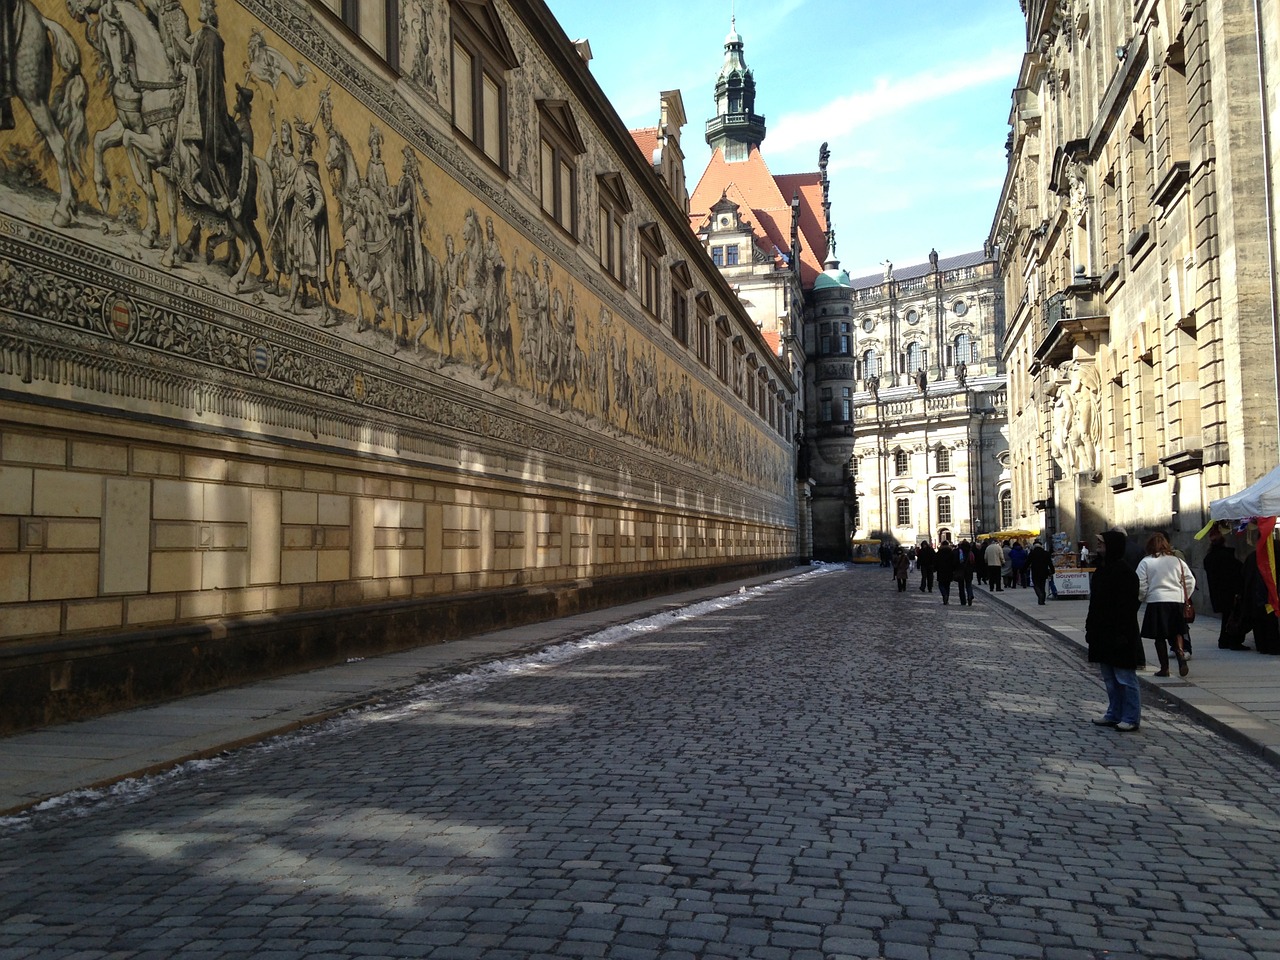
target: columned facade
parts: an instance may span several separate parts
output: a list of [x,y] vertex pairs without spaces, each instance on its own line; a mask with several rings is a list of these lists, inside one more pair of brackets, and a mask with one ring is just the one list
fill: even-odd
[[1053,527],[1078,540],[1117,524],[1137,536],[1160,528],[1186,551],[1207,517],[1207,503],[1246,486],[1274,467],[1280,450],[1277,362],[1277,155],[1274,131],[1280,70],[1280,5],[1273,0],[1153,0],[1074,3],[1034,0],[1026,4],[1028,47],[1012,102],[1009,169],[991,237],[998,246],[1010,322],[1004,357],[1009,369],[1011,442],[1016,522]]

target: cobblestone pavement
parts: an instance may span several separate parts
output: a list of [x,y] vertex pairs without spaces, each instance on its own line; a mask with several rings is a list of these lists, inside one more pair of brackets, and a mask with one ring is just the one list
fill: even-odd
[[292,958],[411,957],[512,960],[540,957],[675,958],[969,958],[1280,957],[1280,827],[1275,771],[1186,718],[1147,702],[1141,732],[1124,736],[1088,723],[1101,713],[1102,685],[1078,655],[991,605],[941,607],[936,594],[897,593],[881,569],[832,569],[792,579],[559,661],[417,691],[407,699],[128,789],[0,822],[0,958]]

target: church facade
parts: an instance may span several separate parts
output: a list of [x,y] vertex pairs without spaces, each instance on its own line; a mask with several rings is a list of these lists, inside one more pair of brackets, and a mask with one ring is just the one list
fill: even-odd
[[[398,0],[385,4],[187,0],[162,5],[48,0],[15,41],[46,53],[54,91],[18,89],[0,137],[0,696],[0,729],[11,729],[495,627],[787,564],[798,554],[794,457],[797,381],[690,231],[676,146],[643,156],[589,73],[587,44],[568,40],[542,0]],[[678,94],[664,101],[665,123],[682,123]]]
[[1273,126],[1278,101],[1280,5],[1272,0],[1149,0],[1121,3],[1026,2],[1027,46],[1010,116],[1009,168],[993,229],[1009,311],[1005,358],[1010,375],[1010,424],[1016,522],[1058,529],[1074,541],[1118,525],[1140,540],[1148,531],[1165,530],[1188,555],[1211,501],[1240,490],[1275,467],[1280,446],[1277,361],[1278,297],[1277,177],[1280,167]]

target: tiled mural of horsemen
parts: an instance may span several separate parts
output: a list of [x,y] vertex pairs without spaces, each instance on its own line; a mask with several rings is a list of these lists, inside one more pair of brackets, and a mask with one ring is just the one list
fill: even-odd
[[[95,244],[105,234],[142,264],[162,265],[193,290],[213,282],[260,308],[322,325],[332,336],[383,352],[435,361],[454,380],[483,382],[515,399],[594,421],[664,448],[715,463],[735,461],[741,425],[724,419],[720,404],[641,334],[615,297],[611,303],[506,219],[463,191],[428,143],[412,143],[393,118],[367,111],[258,22],[230,16],[221,26],[214,0],[64,0],[66,13],[43,18],[27,0],[4,0],[25,11],[11,40],[39,70],[14,73],[12,57],[0,66],[0,91],[19,98],[32,118],[19,132],[49,146],[52,162],[32,158],[26,188],[13,207]],[[80,158],[92,155],[91,178],[77,172]],[[44,195],[53,184],[57,202]]]
[[[43,16],[29,0],[5,0],[0,9],[0,84],[0,131],[15,127],[12,99],[16,98],[23,104],[54,158],[59,178],[59,198],[52,217],[55,226],[64,227],[72,222],[74,210],[71,172],[81,173],[81,159],[87,143],[85,112],[88,90],[81,68],[80,54],[70,33],[58,23]],[[63,77],[55,88],[54,82],[55,62]]]
[[[158,233],[154,174],[164,182],[169,216],[169,246],[161,262],[167,266],[194,256],[202,231],[233,236],[244,249],[240,265],[228,286],[233,293],[242,290],[253,259],[265,262],[257,226],[257,170],[250,147],[227,107],[224,45],[213,0],[201,0],[197,31],[190,33],[183,9],[172,1],[151,16],[130,3],[113,0],[67,0],[72,17],[85,24],[87,40],[96,52],[116,109],[117,121],[94,137],[94,177],[101,209],[110,210],[104,155],[118,146],[126,151],[136,179],[147,198],[147,221],[143,236],[153,243]],[[179,245],[178,212],[180,207],[195,225],[185,244]]]

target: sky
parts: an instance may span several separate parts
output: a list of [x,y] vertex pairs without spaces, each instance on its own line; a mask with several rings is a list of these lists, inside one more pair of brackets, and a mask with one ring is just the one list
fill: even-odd
[[591,71],[629,129],[657,125],[660,90],[680,88],[689,122],[681,135],[691,193],[711,155],[703,137],[705,121],[714,115],[714,90],[732,14],[757,86],[756,112],[767,119],[762,154],[774,174],[816,171],[821,143],[829,142],[832,216],[841,266],[855,277],[882,272],[885,260],[902,267],[925,262],[932,247],[944,258],[981,249],[989,233],[1006,170],[1005,152],[1011,96],[1025,45],[1025,24],[1016,0],[763,0],[647,0],[635,4],[609,0],[546,0],[570,39],[588,38],[593,54]]

